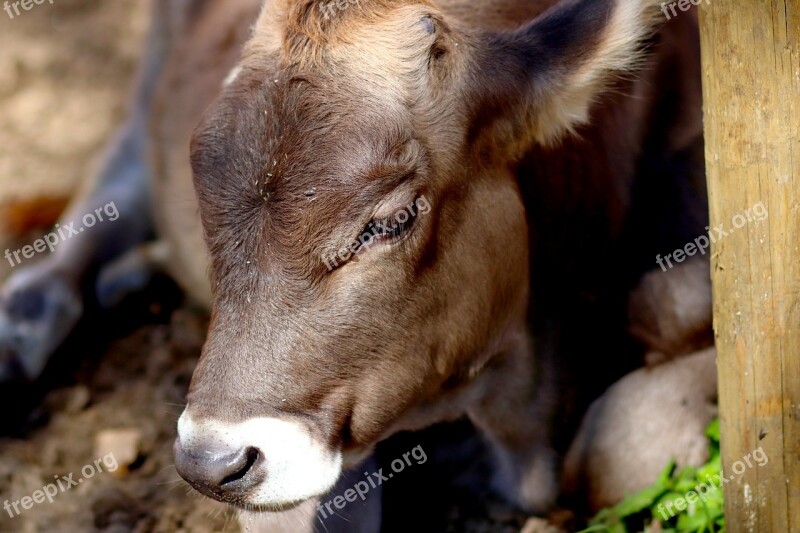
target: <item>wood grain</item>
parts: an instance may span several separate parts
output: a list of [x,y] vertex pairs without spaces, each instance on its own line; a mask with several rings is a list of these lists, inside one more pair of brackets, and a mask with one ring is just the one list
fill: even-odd
[[[727,532],[751,531],[784,533],[800,532],[800,252],[800,0],[713,0],[700,8],[707,174],[712,226],[722,224],[730,234],[712,245],[712,268],[716,341],[717,345],[724,473],[731,481],[725,485]],[[753,220],[734,230],[732,220],[761,202],[769,215],[762,221]],[[760,447],[770,459],[766,465],[741,468],[736,464]]]

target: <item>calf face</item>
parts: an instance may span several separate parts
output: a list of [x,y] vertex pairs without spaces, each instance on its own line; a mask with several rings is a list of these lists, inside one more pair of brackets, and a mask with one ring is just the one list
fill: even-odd
[[525,214],[513,173],[514,164],[534,142],[548,142],[587,119],[590,103],[615,70],[632,66],[641,39],[649,30],[650,7],[631,0],[588,0],[566,3],[514,32],[489,32],[466,28],[429,3],[386,0],[370,0],[330,16],[314,1],[267,3],[229,85],[196,130],[192,145],[192,166],[212,268],[213,311],[209,336],[193,378],[175,447],[177,469],[198,491],[245,508],[278,509],[324,493],[333,486],[345,463],[352,463],[394,430],[427,424],[463,411],[466,402],[480,397],[480,372],[526,342],[525,315],[528,297],[528,250]]

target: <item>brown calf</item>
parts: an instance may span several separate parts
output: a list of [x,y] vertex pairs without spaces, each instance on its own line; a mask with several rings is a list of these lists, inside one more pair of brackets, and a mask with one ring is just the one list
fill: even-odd
[[[560,463],[587,405],[613,381],[641,364],[642,347],[627,331],[626,299],[657,253],[695,237],[704,225],[696,40],[694,22],[688,15],[653,35],[660,12],[655,2],[640,0],[567,0],[540,14],[554,2],[362,0],[337,11],[312,0],[189,0],[159,3],[155,35],[140,90],[142,128],[134,129],[134,140],[148,132],[159,235],[168,241],[173,274],[194,298],[211,304],[212,323],[178,428],[175,465],[183,477],[202,493],[248,510],[277,511],[295,507],[286,515],[312,529],[314,500],[332,489],[342,473],[367,459],[376,443],[396,432],[468,415],[492,445],[496,460],[495,489],[525,510],[542,513],[554,504],[559,491]],[[19,294],[36,287],[36,281],[13,282],[7,292]],[[376,526],[374,515],[362,523],[365,531]]]

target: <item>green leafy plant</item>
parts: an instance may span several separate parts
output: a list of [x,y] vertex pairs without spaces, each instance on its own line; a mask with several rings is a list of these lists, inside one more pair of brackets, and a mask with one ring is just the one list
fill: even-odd
[[[676,472],[675,460],[670,461],[653,485],[629,496],[615,506],[601,510],[590,522],[589,527],[579,533],[647,533],[651,532],[672,533],[725,533],[723,491],[719,484],[721,468],[719,421],[715,419],[705,431],[709,439],[710,459],[702,467],[685,467]],[[690,497],[686,497],[693,492],[695,497]]]

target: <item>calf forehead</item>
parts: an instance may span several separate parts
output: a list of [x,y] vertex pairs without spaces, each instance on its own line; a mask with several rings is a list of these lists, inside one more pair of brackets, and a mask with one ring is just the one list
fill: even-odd
[[380,167],[396,163],[397,152],[414,135],[404,117],[387,111],[375,97],[356,84],[313,79],[308,76],[253,71],[240,75],[243,79],[230,89],[195,133],[192,145],[192,160],[196,184],[201,196],[217,199],[226,194],[232,195],[244,205],[265,205],[278,209],[297,199],[315,197],[321,191],[341,191],[346,194],[358,191]]
[[[262,264],[267,256],[290,265],[301,278],[311,269],[320,268],[319,253],[327,232],[340,221],[357,219],[381,190],[382,168],[409,162],[401,160],[409,155],[400,148],[408,144],[410,130],[403,125],[402,117],[386,113],[377,97],[358,85],[316,74],[245,67],[197,130],[192,142],[192,161],[203,221],[215,270],[227,270],[222,262],[249,265],[255,260]],[[232,244],[240,244],[249,254],[234,252]]]
[[382,105],[398,111],[413,103],[408,98],[418,97],[427,78],[430,48],[435,42],[434,22],[429,18],[423,6],[408,6],[393,11],[393,16],[372,21],[354,28],[347,41],[331,44],[329,52],[330,61],[345,75],[372,89],[382,97]]
[[380,96],[382,108],[398,110],[408,103],[409,92],[418,86],[427,69],[429,48],[436,40],[430,15],[434,9],[428,2],[417,0],[333,0],[275,0],[265,6],[245,53],[247,61],[259,62],[264,56],[274,56],[282,64],[328,72],[332,88],[343,82],[353,84],[359,88],[369,88],[373,96]]

